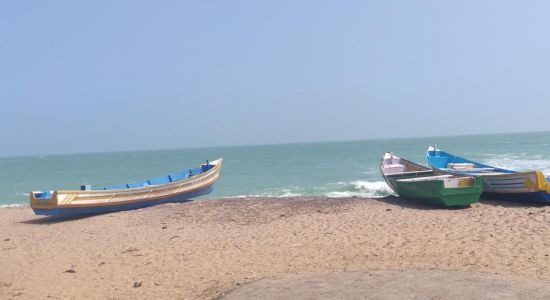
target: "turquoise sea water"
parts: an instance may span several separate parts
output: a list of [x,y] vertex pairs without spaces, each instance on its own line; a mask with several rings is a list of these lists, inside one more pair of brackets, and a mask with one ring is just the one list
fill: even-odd
[[273,196],[280,197],[306,195],[321,195],[333,197],[355,196],[364,197],[380,197],[391,193],[378,172],[379,162],[384,151],[391,151],[402,157],[425,164],[424,154],[429,144],[437,144],[439,148],[496,166],[517,170],[540,169],[550,176],[550,132],[507,134],[375,140],[297,144],[209,148],[155,151],[33,156],[0,158],[0,206],[28,203],[28,192],[35,190],[76,189],[82,184],[107,185],[130,182],[163,175],[195,166],[207,159],[224,158],[222,174],[215,191],[205,198],[249,196]]

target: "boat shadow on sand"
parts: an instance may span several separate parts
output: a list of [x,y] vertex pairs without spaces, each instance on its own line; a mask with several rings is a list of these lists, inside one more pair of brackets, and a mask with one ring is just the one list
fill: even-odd
[[433,205],[428,204],[416,199],[406,198],[399,196],[395,196],[387,196],[379,198],[374,198],[373,200],[399,206],[403,208],[415,209],[420,210],[456,210],[467,209],[471,206],[462,206],[448,207]]
[[515,208],[526,207],[524,208],[533,207],[546,207],[550,205],[550,203],[532,202],[524,201],[502,200],[498,200],[491,198],[481,197],[479,201],[479,203],[496,206],[499,206],[507,208]]
[[110,213],[99,213],[95,214],[90,214],[71,216],[54,216],[42,217],[28,220],[22,221],[19,223],[26,224],[45,225],[58,223],[63,222],[75,221],[89,218],[97,216],[112,214]]
[[[390,204],[399,206],[403,208],[415,209],[420,210],[459,210],[471,208],[471,206],[445,207],[433,205],[426,204],[414,199],[404,198],[399,196],[395,196],[387,196],[380,198],[374,198],[374,200]],[[477,202],[486,205],[498,206],[506,208],[518,208],[525,207],[523,208],[536,207],[548,207],[550,204],[543,203],[515,201],[507,200],[509,201],[497,200],[483,197]]]

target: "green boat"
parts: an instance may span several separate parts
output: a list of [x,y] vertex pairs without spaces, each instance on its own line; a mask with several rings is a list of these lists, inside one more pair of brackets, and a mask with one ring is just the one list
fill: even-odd
[[398,157],[387,151],[383,157],[380,167],[381,173],[389,187],[402,197],[414,199],[427,204],[448,207],[467,206],[478,201],[483,191],[482,181],[479,177],[471,176],[450,174],[442,171],[428,168]]

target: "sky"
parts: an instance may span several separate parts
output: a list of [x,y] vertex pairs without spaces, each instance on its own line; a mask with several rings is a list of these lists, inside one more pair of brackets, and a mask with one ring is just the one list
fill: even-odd
[[111,1],[0,1],[0,155],[47,154],[323,141],[550,130],[547,111],[550,105],[550,1]]

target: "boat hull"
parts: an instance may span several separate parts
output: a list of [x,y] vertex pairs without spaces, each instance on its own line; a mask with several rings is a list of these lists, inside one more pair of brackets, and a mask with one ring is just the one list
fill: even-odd
[[[483,180],[483,197],[498,200],[525,202],[550,203],[550,184],[547,179],[541,171],[537,171],[517,172],[493,167],[450,154],[443,151],[431,148],[426,152],[426,157],[429,165],[440,170],[450,173],[460,175],[473,175],[480,176]],[[476,167],[468,170],[458,170],[447,168],[449,163],[470,163]]]
[[414,199],[425,204],[446,207],[463,207],[468,206],[478,201],[483,191],[480,179],[475,177],[475,183],[471,186],[448,188],[445,187],[443,181],[430,181],[404,182],[399,179],[405,179],[401,177],[394,178],[386,177],[386,181],[391,188],[399,195],[405,198]]
[[33,209],[33,211],[36,215],[57,216],[65,216],[88,215],[115,212],[139,209],[153,206],[161,204],[183,202],[189,201],[192,199],[211,193],[214,189],[214,185],[213,185],[191,192],[166,198],[155,200],[145,201],[116,205],[110,205],[86,207],[73,207],[49,209]]
[[531,202],[550,203],[550,192],[548,189],[548,183],[542,172],[538,171],[532,171],[530,172],[522,172],[500,175],[488,175],[482,176],[484,191],[483,197],[492,199],[501,200],[527,202]]
[[[207,165],[202,173],[179,180],[170,181],[162,184],[148,185],[136,188],[130,188],[130,184],[124,185],[129,188],[112,189],[61,190],[52,192],[48,197],[44,197],[42,192],[32,192],[30,196],[31,207],[36,215],[57,216],[69,216],[89,214],[96,214],[128,210],[143,208],[165,203],[182,202],[213,192],[214,185],[220,175],[222,158]],[[156,179],[152,179],[147,182],[154,183]]]
[[534,203],[541,203],[546,204],[550,203],[550,193],[543,191],[537,191],[539,192],[517,193],[506,193],[484,192],[482,197],[486,199],[490,199],[499,200],[519,202]]

